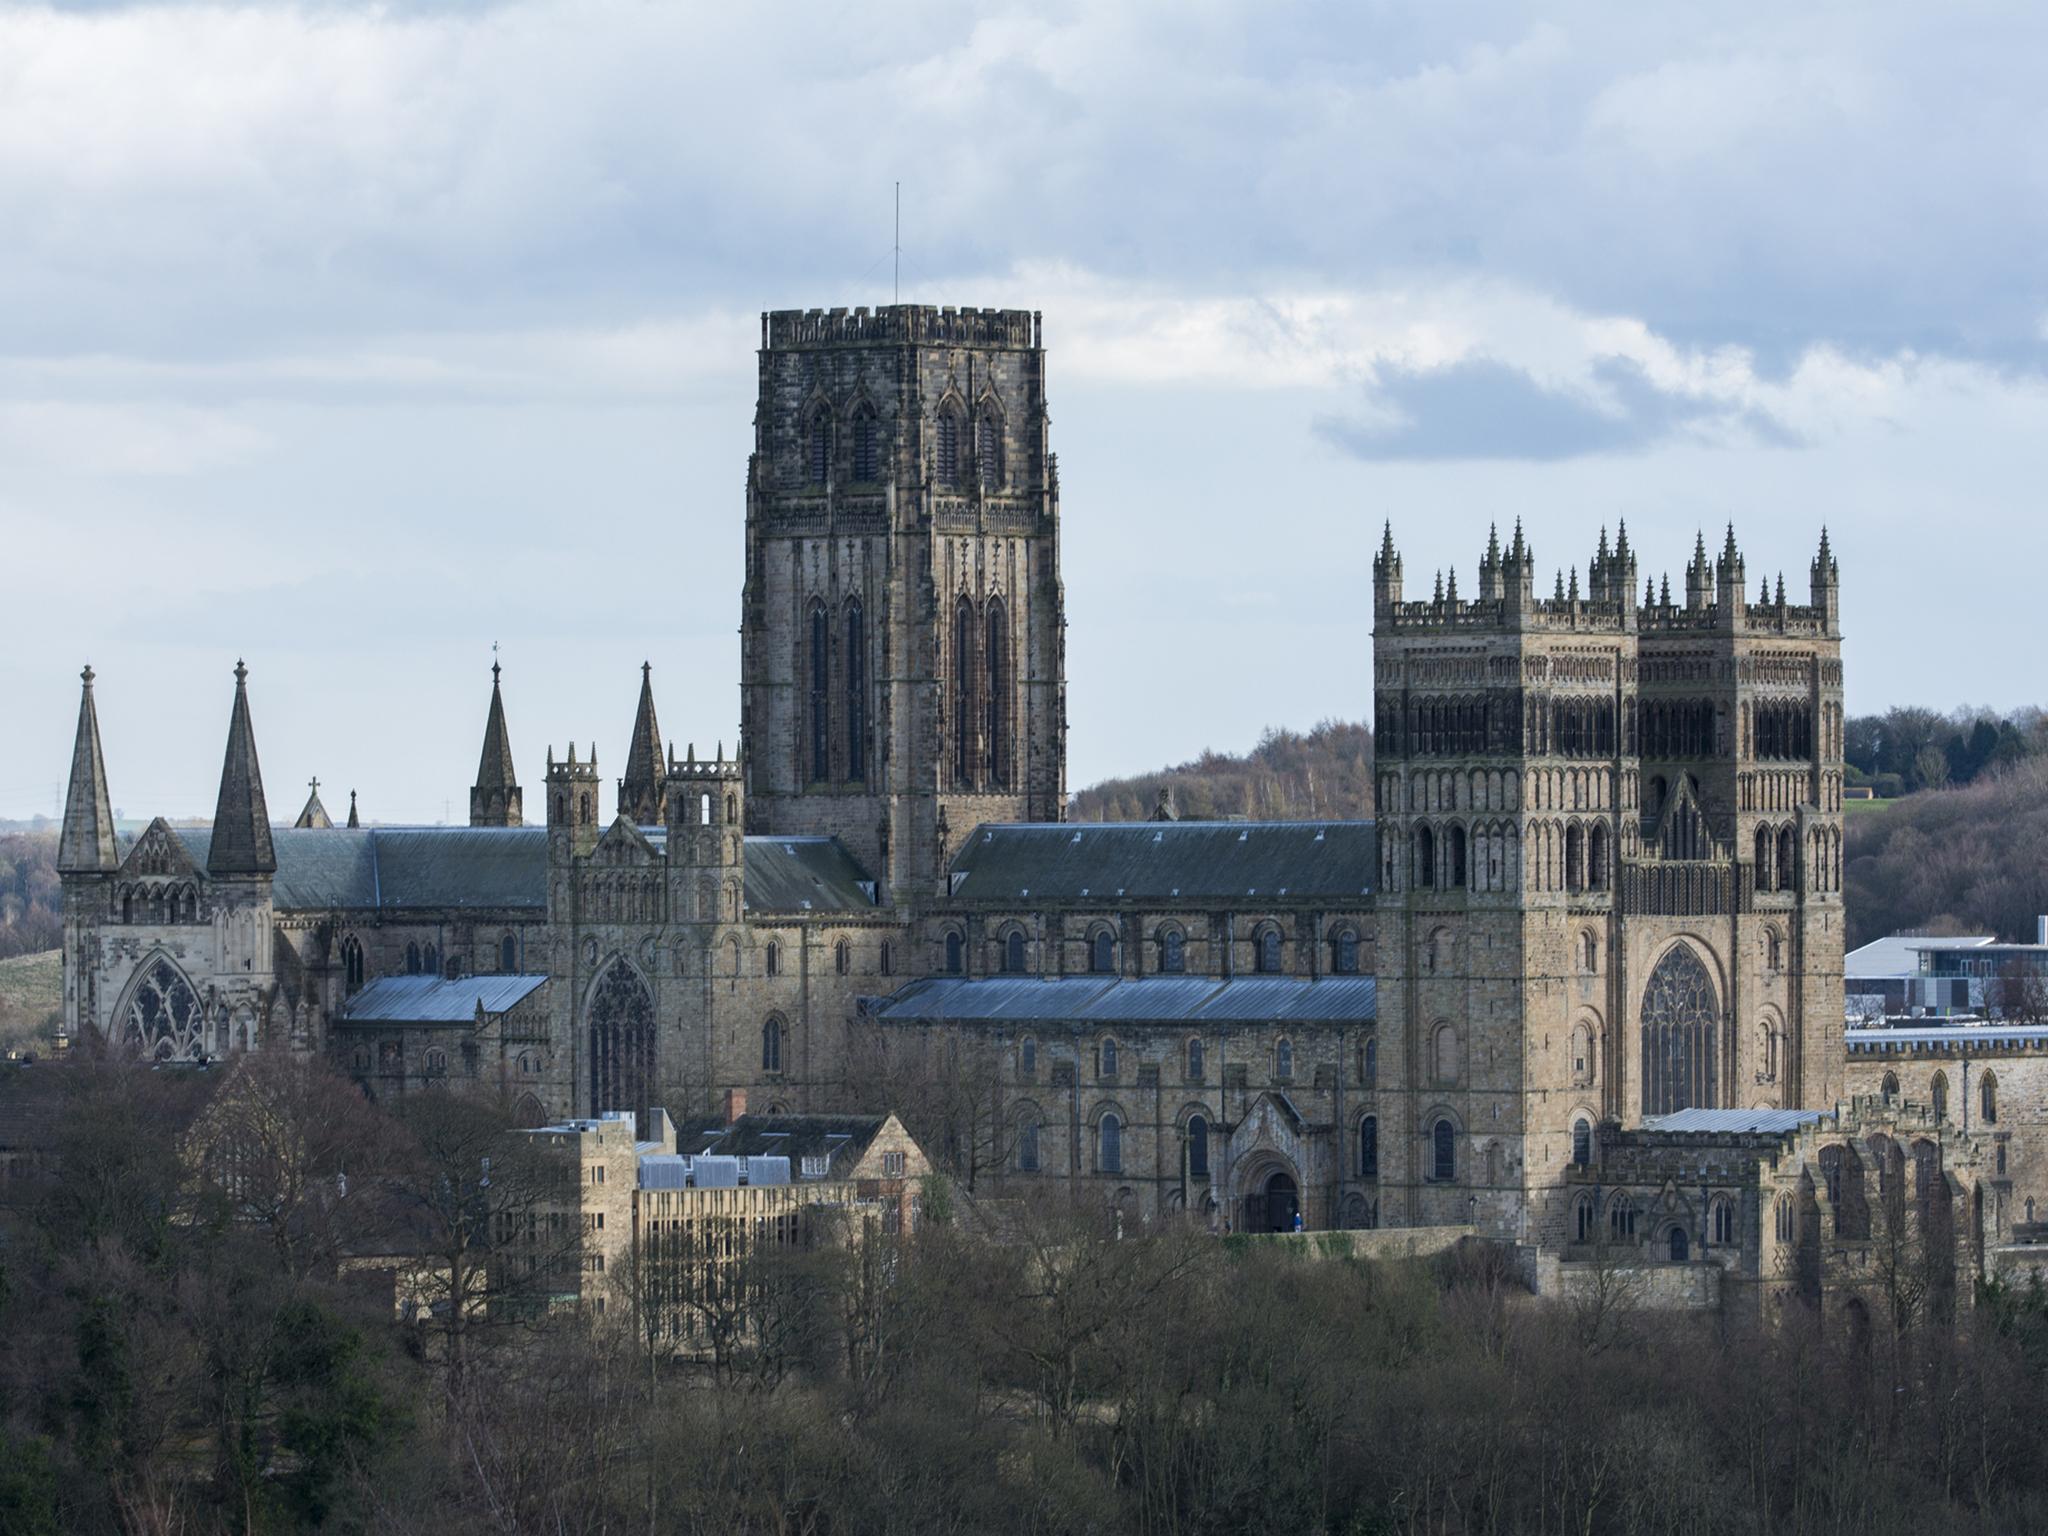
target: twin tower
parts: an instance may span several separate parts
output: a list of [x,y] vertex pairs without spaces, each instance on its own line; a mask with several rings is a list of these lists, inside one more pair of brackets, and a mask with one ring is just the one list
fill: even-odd
[[[1031,311],[896,307],[773,312],[763,317],[754,449],[749,461],[742,625],[742,762],[746,831],[769,835],[835,835],[895,900],[939,891],[957,843],[979,823],[1061,820],[1065,801],[1064,595],[1059,575],[1057,464],[1049,449],[1041,318]],[[670,780],[685,771],[663,747],[647,670],[615,809],[642,826],[665,822]],[[523,811],[496,683],[471,810],[472,825],[519,825]],[[571,754],[550,764],[549,821],[599,822],[597,766]]]

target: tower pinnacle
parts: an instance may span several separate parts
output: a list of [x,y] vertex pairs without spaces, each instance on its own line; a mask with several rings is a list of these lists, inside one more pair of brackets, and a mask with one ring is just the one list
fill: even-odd
[[111,872],[118,864],[114,825],[93,696],[94,671],[88,664],[81,672],[82,689],[75,744],[56,866],[63,873]]
[[227,743],[208,853],[207,870],[214,875],[274,875],[276,862],[247,695],[248,668],[238,659],[235,670],[236,685]]

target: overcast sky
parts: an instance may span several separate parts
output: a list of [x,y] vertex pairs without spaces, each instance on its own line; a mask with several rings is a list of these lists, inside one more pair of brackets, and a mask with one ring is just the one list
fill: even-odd
[[1253,743],[1262,728],[1369,713],[1370,552],[1391,517],[1412,590],[1453,561],[1468,585],[1490,521],[1522,518],[1544,568],[1585,564],[1601,526],[1625,517],[1647,568],[1679,575],[1697,530],[1735,521],[1749,564],[1801,593],[1823,521],[1842,561],[1850,705],[2039,702],[2048,420],[2048,10],[2038,6],[1145,4],[700,6],[637,3],[0,7],[0,817],[54,812],[68,764],[80,664],[94,664],[113,800],[129,816],[211,811],[237,656],[245,656],[272,813],[289,818],[316,772],[337,816],[354,786],[376,820],[462,819],[499,641],[521,777],[533,795],[548,744],[595,741],[611,778],[648,659],[667,735],[705,750],[736,732],[742,497],[760,309],[889,300],[892,182],[902,179],[905,300],[1043,310],[1062,480],[1073,784]]

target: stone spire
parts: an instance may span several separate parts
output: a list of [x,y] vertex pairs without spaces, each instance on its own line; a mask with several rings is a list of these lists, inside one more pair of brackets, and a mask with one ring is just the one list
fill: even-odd
[[352,789],[350,793],[350,802],[347,823],[347,827],[354,829],[360,827],[360,823],[357,804],[357,792]]
[[114,824],[93,695],[94,670],[88,665],[81,671],[82,692],[72,764],[56,865],[61,873],[89,873],[111,871],[118,866]]
[[1403,591],[1401,558],[1394,545],[1391,532],[1391,523],[1389,519],[1384,525],[1382,543],[1374,558],[1372,567],[1374,588],[1375,610],[1382,614],[1401,602]]
[[494,659],[492,668],[493,684],[477,778],[471,793],[469,824],[473,827],[516,827],[523,824],[522,794],[517,778],[500,687],[501,665]]
[[624,776],[618,781],[618,810],[637,825],[648,826],[665,823],[665,765],[662,742],[651,687],[651,663],[643,662],[642,683],[635,719],[627,751]]
[[239,660],[235,669],[236,689],[208,856],[208,872],[213,875],[267,875],[275,873],[276,863],[246,691],[247,667]]
[[318,795],[318,780],[316,776],[309,781],[309,798],[294,824],[294,829],[332,829],[333,823]]

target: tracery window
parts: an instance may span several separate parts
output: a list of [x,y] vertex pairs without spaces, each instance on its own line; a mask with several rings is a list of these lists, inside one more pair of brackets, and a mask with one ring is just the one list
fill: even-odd
[[1616,1241],[1631,1242],[1635,1239],[1637,1228],[1637,1210],[1631,1197],[1626,1194],[1617,1194],[1609,1205],[1609,1237]]
[[1595,1214],[1593,1198],[1588,1194],[1582,1194],[1575,1200],[1574,1211],[1576,1240],[1581,1243],[1591,1242],[1595,1225]]
[[342,956],[345,991],[352,993],[364,984],[364,957],[360,942],[352,935],[344,940],[342,947]]
[[1734,1242],[1734,1204],[1725,1196],[1716,1196],[1710,1207],[1711,1242],[1717,1246],[1731,1246]]
[[166,959],[159,958],[147,968],[130,1001],[127,1027],[128,1039],[145,1058],[162,1061],[194,1059],[203,1053],[203,1013],[196,993],[184,975]]
[[1683,942],[1673,946],[1656,965],[1647,984],[1642,1009],[1643,1095],[1644,1114],[1661,1115],[1692,1107],[1715,1107],[1715,1044],[1719,1010],[1715,984],[1695,951]]
[[627,1109],[643,1114],[651,1105],[651,1089],[654,1077],[655,1038],[653,1000],[647,986],[633,967],[616,961],[602,975],[592,992],[588,1010],[591,1075],[591,1114]]
[[780,1073],[783,1069],[783,1027],[780,1018],[772,1016],[764,1023],[762,1034],[762,1072],[770,1074]]
[[940,412],[936,424],[936,475],[940,487],[955,489],[959,486],[959,416],[950,409]]
[[421,953],[419,945],[415,942],[408,942],[406,949],[406,968],[408,974],[417,975],[421,973]]

